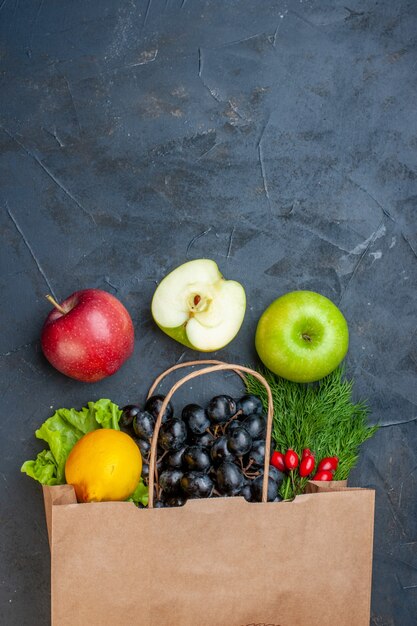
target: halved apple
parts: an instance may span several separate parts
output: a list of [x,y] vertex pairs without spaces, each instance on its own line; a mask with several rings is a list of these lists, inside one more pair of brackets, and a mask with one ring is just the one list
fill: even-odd
[[229,343],[238,333],[244,318],[246,306],[245,292],[241,284],[232,280],[226,280],[220,272],[216,263],[209,259],[196,259],[181,265],[167,275],[158,286],[154,294],[151,308],[153,317],[157,325],[168,335],[187,347],[204,352],[219,350]]

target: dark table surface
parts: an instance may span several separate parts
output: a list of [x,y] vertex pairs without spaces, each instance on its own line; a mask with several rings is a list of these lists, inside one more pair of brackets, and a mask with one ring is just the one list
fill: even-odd
[[[196,356],[161,333],[151,320],[150,302],[156,284],[169,270],[191,258],[212,257],[226,275],[245,284],[248,300],[247,314],[239,336],[215,357],[256,365],[253,336],[260,314],[275,297],[294,289],[317,290],[330,298],[342,309],[350,326],[350,347],[346,362],[348,374],[355,378],[355,397],[368,399],[373,421],[383,427],[365,447],[349,483],[377,489],[372,604],[372,625],[415,625],[417,612],[416,264],[417,140],[416,93],[417,57],[417,3],[413,1],[371,0],[229,1],[171,0],[117,1],[1,0],[0,5],[0,43],[1,311],[0,358],[2,403],[0,471],[1,498],[1,622],[10,626],[49,624],[49,555],[40,487],[20,472],[21,463],[43,447],[34,437],[35,428],[59,406],[83,406],[87,401],[108,396],[121,405],[142,399],[155,374],[178,360]],[[131,312],[136,331],[135,354],[116,375],[92,386],[59,375],[44,359],[38,341],[49,306],[43,297],[48,291],[61,300],[77,289],[95,286],[115,294]],[[207,397],[225,381],[194,385],[193,394]]]

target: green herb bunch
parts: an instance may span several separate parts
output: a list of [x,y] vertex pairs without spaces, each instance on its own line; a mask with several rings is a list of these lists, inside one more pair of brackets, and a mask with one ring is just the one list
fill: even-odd
[[[379,426],[368,426],[368,408],[364,402],[354,403],[352,399],[353,381],[346,380],[341,366],[317,383],[306,384],[292,382],[277,376],[264,368],[259,371],[265,377],[271,389],[273,400],[273,440],[276,450],[284,453],[288,449],[294,449],[300,457],[304,448],[310,448],[314,453],[317,461],[325,457],[338,456],[339,464],[334,476],[334,480],[346,480],[351,470],[357,462],[360,445],[375,434]],[[249,374],[246,384],[247,392],[260,397],[266,411],[267,405],[267,394],[263,384]],[[287,483],[290,477],[286,477],[280,491],[290,497],[295,495],[294,490]]]

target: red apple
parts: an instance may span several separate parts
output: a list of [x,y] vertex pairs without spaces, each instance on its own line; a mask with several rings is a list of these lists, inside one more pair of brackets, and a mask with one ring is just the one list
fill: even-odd
[[112,295],[104,291],[96,289],[86,289],[75,292],[59,305],[51,296],[46,297],[56,306],[49,314],[44,324],[41,335],[41,346],[46,359],[60,372],[72,378],[85,382],[95,382],[115,373],[132,354],[134,345],[134,329],[130,315],[121,302]]

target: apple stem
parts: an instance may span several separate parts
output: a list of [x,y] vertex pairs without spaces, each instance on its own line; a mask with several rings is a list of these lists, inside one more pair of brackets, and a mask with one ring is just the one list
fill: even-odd
[[302,333],[302,338],[307,341],[310,342],[312,341],[311,337],[308,334],[304,333],[303,335]]
[[63,315],[64,315],[68,312],[50,295],[48,294],[44,297]]

